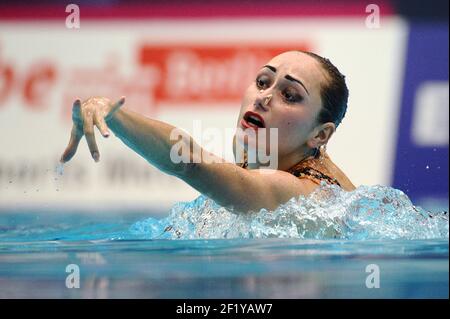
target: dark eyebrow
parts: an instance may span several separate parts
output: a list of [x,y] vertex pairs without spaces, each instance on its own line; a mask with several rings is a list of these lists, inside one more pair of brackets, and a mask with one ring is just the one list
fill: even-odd
[[296,79],[289,75],[287,75],[284,77],[288,80],[293,81],[298,83],[304,88],[308,95],[309,95],[309,93],[305,86],[304,85],[300,80]]
[[[298,83],[304,88],[308,95],[309,95],[309,91],[308,91],[303,83],[299,80],[294,78],[290,75],[286,75],[285,78],[290,81],[293,81]],[[268,65],[264,65],[263,69],[264,68],[267,68],[271,70],[272,72],[276,73],[277,69],[275,67]]]
[[265,65],[264,64],[263,69],[264,67],[270,69],[272,72],[276,73],[277,69],[274,67],[269,65]]

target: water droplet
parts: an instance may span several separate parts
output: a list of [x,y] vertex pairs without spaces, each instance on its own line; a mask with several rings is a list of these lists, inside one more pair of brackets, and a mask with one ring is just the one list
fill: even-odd
[[55,169],[55,171],[56,173],[61,176],[62,174],[63,176],[64,170],[64,164],[62,163],[58,163]]
[[11,181],[10,179],[9,184],[12,184],[12,180]]

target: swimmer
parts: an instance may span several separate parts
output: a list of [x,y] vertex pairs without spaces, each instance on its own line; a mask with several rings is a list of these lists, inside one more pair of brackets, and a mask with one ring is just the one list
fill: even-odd
[[[81,138],[85,136],[91,155],[95,161],[99,161],[100,155],[94,135],[94,126],[98,128],[103,137],[108,137],[111,131],[129,147],[163,172],[178,177],[203,194],[209,197],[219,204],[235,212],[245,213],[262,209],[273,210],[292,198],[310,194],[323,182],[336,185],[347,191],[353,191],[355,187],[349,179],[332,161],[326,151],[326,146],[344,117],[347,109],[348,91],[344,77],[330,61],[311,52],[297,51],[289,51],[276,56],[259,70],[254,80],[246,90],[243,97],[237,123],[237,128],[255,130],[257,136],[259,129],[278,128],[278,167],[265,175],[261,170],[267,170],[259,158],[249,162],[245,156],[243,162],[229,163],[222,159],[184,163],[175,163],[170,158],[171,149],[177,141],[171,140],[170,136],[175,127],[163,122],[145,117],[123,107],[125,101],[123,97],[115,103],[104,97],[92,97],[82,102],[78,99],[74,102],[72,113],[73,124],[70,140],[61,158],[62,163],[69,161],[75,154]],[[233,141],[235,156],[237,143],[243,144],[247,153],[252,144],[246,139],[240,141],[236,134]],[[195,142],[189,137],[183,142],[192,150]],[[216,155],[208,153],[209,157]]]

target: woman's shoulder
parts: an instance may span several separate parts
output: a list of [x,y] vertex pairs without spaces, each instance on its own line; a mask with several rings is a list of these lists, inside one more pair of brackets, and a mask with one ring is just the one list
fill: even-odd
[[351,191],[356,189],[355,185],[354,185],[345,173],[333,162],[332,161],[330,157],[325,152],[326,164],[326,165],[328,169],[331,173],[340,183],[342,188],[347,191]]
[[342,170],[334,163],[326,152],[323,152],[319,158],[311,158],[299,163],[290,169],[289,172],[300,179],[308,180],[318,185],[323,181],[329,184],[337,185],[347,191],[351,191],[355,189],[354,185]]
[[306,196],[313,192],[313,191],[320,185],[311,180],[305,179],[300,179],[286,171],[280,170],[255,169],[248,172],[263,182],[268,191],[275,199],[279,203],[284,203],[290,199],[301,195]]

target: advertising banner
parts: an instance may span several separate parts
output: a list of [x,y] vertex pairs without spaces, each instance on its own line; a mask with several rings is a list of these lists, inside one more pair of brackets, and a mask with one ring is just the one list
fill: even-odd
[[[101,162],[94,163],[83,138],[75,157],[65,165],[63,175],[55,171],[57,163],[69,140],[72,103],[77,98],[85,99],[91,96],[106,96],[113,100],[126,95],[126,107],[150,117],[165,121],[192,133],[196,122],[204,129],[215,128],[224,131],[235,127],[243,91],[253,83],[257,70],[275,55],[286,50],[310,50],[328,58],[346,75],[350,96],[347,115],[328,145],[329,154],[357,185],[391,184],[394,157],[404,52],[408,29],[402,20],[394,17],[384,19],[381,28],[371,29],[366,26],[364,17],[318,18],[187,20],[178,19],[154,20],[136,22],[111,20],[82,22],[80,29],[69,29],[58,21],[28,22],[4,21],[0,23],[0,203],[1,207],[91,206],[168,207],[177,201],[193,199],[198,193],[183,182],[158,171],[114,136],[104,139],[97,133]],[[231,160],[231,139],[224,134],[221,141],[210,141],[200,135],[200,144],[216,149],[219,142],[227,160]]]

